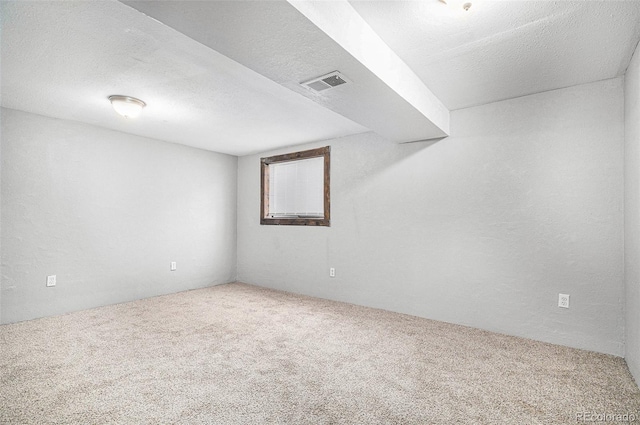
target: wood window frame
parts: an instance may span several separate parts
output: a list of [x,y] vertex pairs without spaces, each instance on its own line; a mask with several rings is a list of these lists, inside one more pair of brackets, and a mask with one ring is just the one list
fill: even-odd
[[[325,147],[262,158],[261,159],[261,190],[260,225],[286,225],[309,226],[330,226],[330,146]],[[268,216],[269,212],[269,166],[273,164],[288,162],[313,158],[324,157],[324,218],[273,218]]]

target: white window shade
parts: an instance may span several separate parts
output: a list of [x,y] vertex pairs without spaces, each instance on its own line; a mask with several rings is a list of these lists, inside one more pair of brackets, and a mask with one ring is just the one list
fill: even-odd
[[324,157],[317,157],[308,159],[272,164],[270,165],[269,178],[269,217],[324,217]]

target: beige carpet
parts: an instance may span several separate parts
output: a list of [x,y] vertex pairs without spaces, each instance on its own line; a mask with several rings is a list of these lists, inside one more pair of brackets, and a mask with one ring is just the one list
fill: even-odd
[[537,424],[576,423],[576,413],[596,414],[640,414],[640,393],[622,359],[373,309],[288,294],[241,284],[230,284],[0,327],[0,424],[472,424]]

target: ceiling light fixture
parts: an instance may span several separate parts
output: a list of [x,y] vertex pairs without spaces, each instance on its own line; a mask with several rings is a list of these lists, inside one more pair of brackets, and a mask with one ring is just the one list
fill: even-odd
[[147,104],[141,100],[129,96],[117,95],[112,95],[108,97],[115,111],[122,116],[126,118],[135,118],[140,115],[141,111]]
[[462,9],[465,11],[469,11],[472,5],[471,1],[467,0],[439,0],[441,1],[451,8],[455,10],[459,10]]

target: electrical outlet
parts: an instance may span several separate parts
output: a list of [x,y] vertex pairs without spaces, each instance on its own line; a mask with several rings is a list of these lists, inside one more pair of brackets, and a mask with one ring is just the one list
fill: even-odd
[[48,287],[52,287],[56,285],[56,275],[49,275],[51,276],[47,276],[46,286]]
[[569,308],[569,303],[570,295],[566,294],[559,294],[558,303],[558,307],[565,308]]
[[335,278],[335,268],[331,267],[329,272],[329,276],[333,278],[334,276]]
[[170,269],[171,271],[175,271],[177,268],[177,263],[175,262],[171,262],[170,265]]

